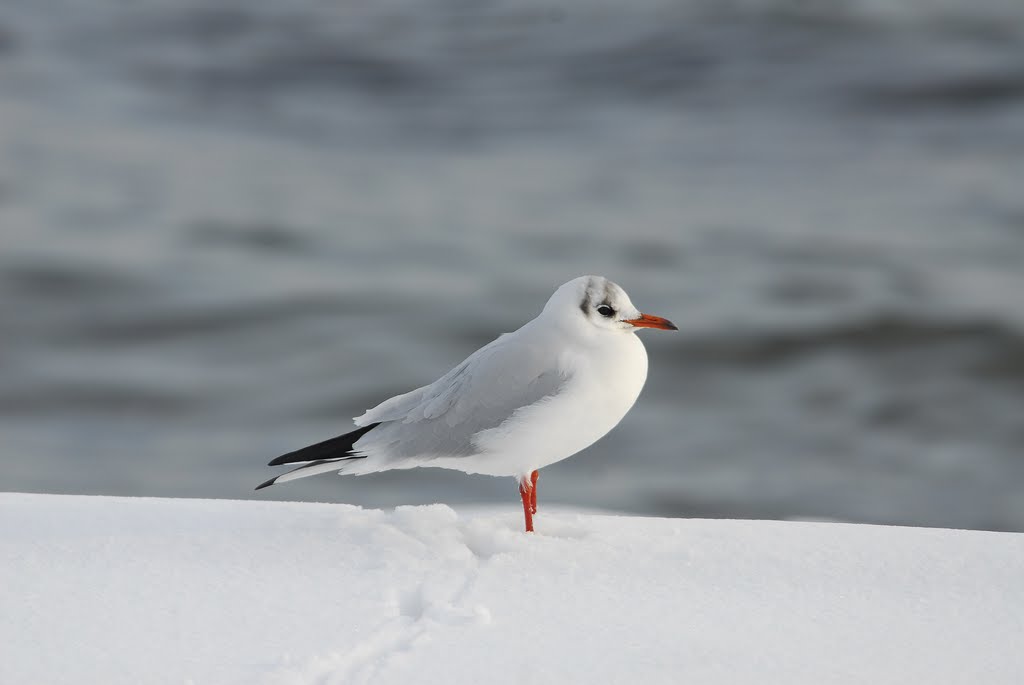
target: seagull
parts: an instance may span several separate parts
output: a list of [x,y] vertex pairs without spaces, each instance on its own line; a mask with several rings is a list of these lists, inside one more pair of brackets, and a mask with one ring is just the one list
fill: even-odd
[[496,476],[516,477],[524,512],[526,532],[533,532],[533,516],[536,512],[539,469],[565,459],[591,445],[615,427],[634,404],[646,380],[648,365],[646,350],[635,333],[642,328],[678,330],[670,320],[638,311],[622,287],[603,277],[588,275],[573,279],[556,289],[538,316],[513,332],[504,334],[478,350],[435,382],[389,399],[353,419],[357,430],[283,455],[269,462],[270,466],[302,464],[261,484],[255,489],[327,472],[358,475],[396,469],[435,467]]

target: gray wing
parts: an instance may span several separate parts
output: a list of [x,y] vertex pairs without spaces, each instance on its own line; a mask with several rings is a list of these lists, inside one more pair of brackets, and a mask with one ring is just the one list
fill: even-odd
[[370,455],[395,460],[417,457],[470,456],[479,452],[472,438],[481,431],[498,426],[513,415],[517,409],[534,404],[561,391],[568,380],[568,374],[558,368],[557,351],[547,346],[523,343],[516,335],[505,335],[479,350],[434,383],[384,402],[356,419],[357,426],[378,422],[382,423],[359,441],[356,448]]

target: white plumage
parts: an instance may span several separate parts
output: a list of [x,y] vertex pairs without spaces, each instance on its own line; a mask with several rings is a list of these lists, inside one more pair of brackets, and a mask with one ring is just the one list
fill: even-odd
[[647,353],[634,332],[641,327],[676,329],[668,320],[640,313],[619,286],[599,276],[581,276],[559,287],[536,318],[483,347],[434,383],[389,399],[354,419],[357,431],[277,458],[270,465],[307,462],[259,487],[331,471],[350,475],[419,467],[437,467],[497,476],[514,476],[519,480],[527,518],[527,529],[532,531],[530,496],[535,510],[536,471],[586,448],[616,426],[636,400],[647,376]]

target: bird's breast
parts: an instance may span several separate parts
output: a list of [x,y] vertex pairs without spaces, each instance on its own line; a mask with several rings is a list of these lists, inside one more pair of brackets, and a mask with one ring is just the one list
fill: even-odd
[[645,382],[647,371],[647,358],[643,346],[635,336],[629,335],[625,343],[612,347],[582,351],[565,350],[560,365],[567,371],[568,381],[560,392],[534,405],[520,409],[502,425],[479,434],[475,441],[478,446],[490,454],[490,462],[494,467],[493,475],[521,475],[566,458],[593,444],[618,424],[635,402]]
[[639,339],[634,334],[627,334],[619,345],[611,346],[588,358],[588,367],[580,372],[580,400],[596,424],[606,425],[604,433],[617,425],[636,401],[646,381],[648,366],[646,351]]

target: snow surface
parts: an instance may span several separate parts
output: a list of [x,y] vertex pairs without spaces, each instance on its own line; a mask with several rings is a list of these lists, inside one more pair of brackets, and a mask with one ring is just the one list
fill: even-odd
[[0,510],[0,683],[510,683],[534,685],[549,683],[1024,683],[1024,534],[813,523],[634,518],[544,511],[537,518],[538,534],[525,535],[514,503],[499,512],[458,513],[443,504],[384,511],[332,504],[1,494]]

